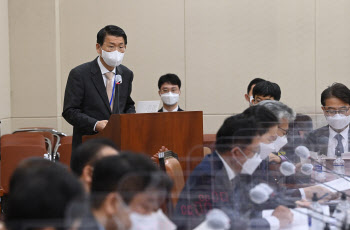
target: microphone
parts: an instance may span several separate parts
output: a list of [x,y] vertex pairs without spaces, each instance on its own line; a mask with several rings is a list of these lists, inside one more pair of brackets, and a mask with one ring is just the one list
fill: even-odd
[[119,87],[122,82],[122,76],[118,74],[117,76],[116,74],[116,79],[117,89],[118,87],[117,92],[118,90],[117,95],[117,100],[118,114],[120,114],[120,98],[119,93],[120,95],[119,91],[120,93],[120,87]]
[[230,227],[230,220],[229,218],[222,210],[218,209],[213,209],[209,211],[206,216],[207,226],[211,229],[229,229]]
[[[310,156],[310,152],[308,148],[304,146],[298,146],[295,150],[296,155],[303,159],[309,159],[313,162],[319,163],[317,161]],[[343,175],[336,172],[326,166],[322,166],[330,172],[327,173],[331,173],[334,174],[347,181],[350,182],[350,180]],[[324,137],[323,136],[323,140],[327,139],[328,142],[328,139]],[[321,137],[320,139],[322,139]]]
[[282,163],[280,167],[280,172],[285,176],[290,176],[294,174],[295,174],[295,169],[296,169],[295,165],[290,162],[286,161]]

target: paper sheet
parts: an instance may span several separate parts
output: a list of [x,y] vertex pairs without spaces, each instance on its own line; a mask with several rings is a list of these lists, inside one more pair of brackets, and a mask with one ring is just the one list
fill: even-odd
[[[293,214],[293,220],[292,224],[284,228],[282,228],[280,229],[287,230],[307,230],[309,229],[308,222],[308,209],[304,208],[297,208],[295,209],[291,209],[291,210]],[[271,216],[271,215],[274,210],[270,209],[271,210],[264,210],[262,213],[262,217],[267,217]],[[329,207],[325,205],[322,205],[324,215],[329,215]],[[325,221],[329,221],[327,217],[327,219],[328,220],[324,219]]]
[[159,104],[160,106],[160,101],[158,100],[156,101],[138,101],[136,107],[136,113],[153,113],[158,112]]
[[[346,181],[344,178],[341,178],[327,182],[320,185],[332,191],[333,192],[349,190],[350,188],[350,179],[348,176]],[[330,189],[333,188],[335,189]],[[327,185],[324,185],[325,184]]]

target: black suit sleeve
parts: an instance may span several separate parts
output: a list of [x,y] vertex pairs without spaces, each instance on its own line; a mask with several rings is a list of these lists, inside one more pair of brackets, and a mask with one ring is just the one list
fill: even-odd
[[85,92],[84,84],[81,73],[77,69],[73,69],[70,73],[67,82],[65,93],[64,102],[64,106],[63,110],[62,115],[66,120],[68,122],[73,126],[78,129],[82,132],[86,134],[94,134],[93,128],[98,120],[87,115],[82,111],[82,107],[84,100],[84,90]]
[[132,71],[131,73],[131,77],[129,85],[127,101],[126,102],[125,109],[125,113],[134,113],[136,112],[134,104],[135,104],[132,98],[131,99],[132,85],[133,80],[134,76]]

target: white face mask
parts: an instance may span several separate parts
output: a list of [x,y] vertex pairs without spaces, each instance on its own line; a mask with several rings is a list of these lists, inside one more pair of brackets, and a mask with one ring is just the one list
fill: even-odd
[[176,229],[176,225],[172,222],[169,219],[163,212],[160,208],[157,212],[152,212],[152,213],[148,215],[144,215],[134,212],[130,213],[130,218],[132,225],[130,229],[131,230],[161,230],[165,229],[174,230]]
[[162,100],[164,104],[168,105],[172,105],[176,104],[179,100],[179,94],[170,92],[166,93],[159,95],[161,96],[161,100]]
[[114,67],[119,66],[122,62],[123,61],[124,53],[119,52],[118,50],[111,52],[104,51],[101,47],[102,53],[102,55],[101,56],[107,65],[110,66]]
[[342,129],[346,127],[350,122],[350,116],[346,116],[341,114],[337,114],[333,116],[326,116],[327,121],[330,126],[335,129]]
[[243,165],[238,161],[236,162],[242,166],[241,174],[245,174],[252,175],[256,169],[260,164],[262,161],[262,160],[259,155],[259,154],[256,153],[252,158],[247,158],[247,157],[244,152],[240,149],[240,152],[244,155],[247,160],[243,163]]
[[269,155],[270,153],[275,152],[275,147],[274,143],[267,144],[263,143],[260,143],[260,149],[259,154],[262,160],[266,159]]
[[249,194],[250,198],[253,202],[257,204],[261,204],[267,201],[272,193],[273,191],[273,189],[268,185],[264,183],[260,183],[250,190]]
[[287,138],[285,134],[284,136],[280,137],[279,135],[276,140],[273,142],[275,146],[275,152],[279,152],[280,149],[288,143],[288,139]]
[[249,105],[252,106],[253,104],[254,97],[252,96],[250,96],[249,99]]

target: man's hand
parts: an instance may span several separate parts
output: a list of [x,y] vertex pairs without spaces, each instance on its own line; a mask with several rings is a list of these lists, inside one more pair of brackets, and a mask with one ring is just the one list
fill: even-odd
[[97,122],[95,130],[98,132],[100,132],[104,129],[108,122],[108,120],[102,120]]
[[293,219],[293,214],[289,208],[280,205],[273,211],[272,216],[275,216],[280,222],[280,228],[283,228],[287,226],[292,223]]
[[158,154],[162,152],[164,152],[169,151],[167,150],[169,149],[164,146],[162,146],[158,151],[158,152],[151,157],[152,160],[158,162],[159,162]]
[[272,153],[270,153],[269,156],[269,162],[275,162],[279,164],[280,162],[281,164],[281,158],[278,156]]
[[315,185],[316,186],[312,186],[304,188],[303,187],[306,197],[307,200],[311,200],[313,195],[313,193],[317,193],[317,196],[318,198],[328,193],[328,195],[324,197],[321,201],[327,201],[332,200],[338,198],[339,194],[338,193],[334,193],[332,192],[327,188],[323,186]]

